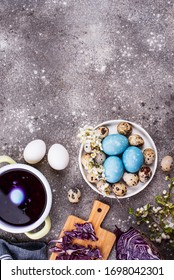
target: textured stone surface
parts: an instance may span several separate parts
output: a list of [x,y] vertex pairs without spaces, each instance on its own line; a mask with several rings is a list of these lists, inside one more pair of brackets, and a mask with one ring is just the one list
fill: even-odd
[[[19,162],[23,163],[23,150],[29,141],[39,138],[46,142],[47,150],[53,143],[61,143],[67,148],[70,154],[70,164],[64,171],[56,172],[49,167],[46,158],[36,166],[49,180],[53,193],[53,203],[50,215],[52,220],[52,231],[43,239],[47,241],[58,236],[68,215],[73,214],[87,220],[94,198],[110,204],[111,208],[103,224],[106,229],[113,231],[115,223],[124,230],[134,224],[134,219],[128,216],[129,207],[136,208],[154,200],[154,196],[166,188],[165,175],[161,172],[159,167],[153,180],[146,189],[134,197],[123,200],[119,203],[114,199],[104,198],[91,190],[83,180],[78,167],[78,153],[80,145],[76,136],[80,128],[87,124],[94,126],[103,121],[111,119],[126,119],[142,125],[155,141],[159,154],[159,162],[164,155],[174,155],[174,131],[173,127],[174,117],[174,28],[174,2],[162,0],[147,1],[135,0],[79,0],[45,0],[15,1],[1,0],[0,5],[0,105],[0,154],[7,154]],[[83,194],[80,203],[76,205],[70,204],[67,198],[67,191],[74,186],[78,186]],[[1,236],[9,239],[22,240],[28,240],[24,234],[16,235],[0,231]],[[164,244],[160,249],[165,258],[174,259],[174,253]],[[113,250],[109,259],[114,259],[115,255]]]

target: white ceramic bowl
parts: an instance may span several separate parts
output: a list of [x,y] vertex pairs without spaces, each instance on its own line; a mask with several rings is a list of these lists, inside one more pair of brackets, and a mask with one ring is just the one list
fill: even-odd
[[[108,120],[110,121],[103,122],[96,126],[96,128],[102,126],[107,126],[109,130],[109,134],[116,134],[118,133],[116,127],[120,122],[128,122],[133,125],[132,126],[133,129],[131,133],[138,134],[144,139],[144,144],[142,148],[142,152],[145,148],[150,147],[154,150],[156,155],[155,160],[151,166],[150,164],[150,167],[152,171],[152,175],[149,180],[145,183],[143,183],[139,182],[136,186],[132,187],[127,186],[127,192],[125,196],[116,196],[113,194],[108,195],[107,197],[114,198],[120,198],[118,199],[126,198],[130,197],[140,192],[147,187],[147,186],[151,181],[154,176],[156,171],[158,158],[157,151],[156,147],[154,142],[148,133],[139,125],[135,123],[125,120]],[[86,176],[86,172],[83,167],[81,162],[81,158],[84,153],[83,145],[81,145],[79,155],[79,167],[82,175],[87,184],[95,191],[100,194],[103,195],[96,187],[95,184],[90,183],[87,179]]]

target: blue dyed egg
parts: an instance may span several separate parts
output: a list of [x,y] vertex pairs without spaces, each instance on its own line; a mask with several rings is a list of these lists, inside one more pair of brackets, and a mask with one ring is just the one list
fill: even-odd
[[105,171],[104,171],[106,178],[106,180],[110,183],[115,183],[119,181],[122,177],[124,172],[124,167],[122,162],[121,159],[116,156],[110,156],[105,160],[104,165],[104,167]]
[[144,157],[142,152],[139,148],[132,146],[133,147],[128,147],[123,154],[122,160],[125,168],[128,172],[133,173],[138,172],[141,167],[142,166],[144,161]]
[[124,152],[129,145],[128,139],[123,135],[117,134],[111,134],[104,138],[104,140],[102,142],[102,146],[103,150],[106,154],[111,156],[112,155],[118,155]]

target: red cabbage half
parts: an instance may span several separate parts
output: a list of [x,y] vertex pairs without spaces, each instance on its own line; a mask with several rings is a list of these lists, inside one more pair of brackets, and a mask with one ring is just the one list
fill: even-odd
[[99,249],[96,246],[95,248],[91,246],[86,247],[84,246],[72,243],[74,239],[78,239],[87,240],[97,241],[98,239],[91,223],[88,223],[80,224],[79,223],[75,224],[76,229],[70,231],[66,231],[64,232],[64,236],[58,240],[53,240],[48,243],[56,243],[57,245],[51,248],[50,251],[53,252],[57,252],[58,254],[56,258],[56,260],[91,260],[102,259],[102,257]]
[[146,237],[143,237],[139,231],[132,227],[127,231],[125,232],[120,231],[116,226],[115,233],[117,237],[117,238],[115,246],[116,252],[116,259],[119,260],[158,260],[162,259],[158,251],[151,242],[148,241]]

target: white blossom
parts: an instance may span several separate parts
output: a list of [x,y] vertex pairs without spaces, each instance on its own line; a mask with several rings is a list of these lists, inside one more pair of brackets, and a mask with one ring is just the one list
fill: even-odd
[[163,191],[164,196],[167,192],[166,190],[163,190]]
[[159,238],[161,237],[157,238],[154,240],[158,243],[161,243],[161,238]]

